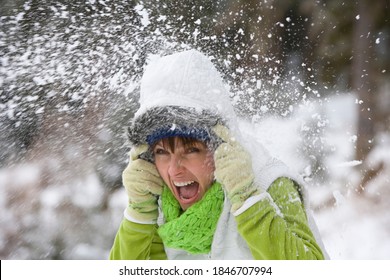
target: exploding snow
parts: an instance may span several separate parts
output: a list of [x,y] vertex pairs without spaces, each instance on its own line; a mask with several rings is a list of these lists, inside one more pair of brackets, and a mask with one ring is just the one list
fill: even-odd
[[[353,187],[354,183],[359,177],[353,167],[361,165],[361,161],[353,160],[354,141],[350,140],[355,131],[356,119],[356,107],[354,94],[344,94],[331,98],[325,103],[312,103],[308,106],[301,106],[296,113],[287,119],[273,118],[266,118],[254,125],[246,122],[241,123],[241,127],[246,131],[254,134],[273,155],[287,163],[289,167],[303,176],[310,187],[308,188],[311,205],[314,210],[314,216],[325,246],[331,259],[389,259],[390,245],[389,235],[390,221],[386,204],[390,194],[387,187],[390,181],[389,169],[390,163],[389,136],[384,137],[382,143],[370,154],[373,165],[385,162],[384,172],[367,187],[366,194],[358,194]],[[323,116],[328,122],[322,134],[312,139],[302,138],[302,132],[306,132],[307,126],[311,121],[317,119],[312,113],[323,109]],[[318,181],[315,174],[311,174],[312,158],[322,162],[327,175]],[[311,150],[312,154],[302,155],[302,145],[306,145],[316,147],[315,141],[322,141],[322,147],[327,150],[320,155],[316,154],[316,150]],[[320,121],[315,127],[322,127]],[[310,153],[310,148],[305,150]]]

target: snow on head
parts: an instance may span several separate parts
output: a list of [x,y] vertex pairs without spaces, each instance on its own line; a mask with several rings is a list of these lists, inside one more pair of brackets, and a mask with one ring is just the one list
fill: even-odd
[[136,118],[144,113],[149,109],[155,107],[174,106],[194,108],[198,110],[207,110],[228,119],[236,116],[229,98],[229,94],[224,85],[220,75],[212,63],[206,56],[195,50],[190,50],[181,52],[158,59],[154,58],[147,67],[141,82],[140,108],[135,115]]

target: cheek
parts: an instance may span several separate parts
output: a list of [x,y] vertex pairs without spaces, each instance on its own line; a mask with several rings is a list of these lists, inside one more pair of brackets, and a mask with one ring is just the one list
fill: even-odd
[[156,160],[155,163],[156,168],[162,179],[166,182],[167,182],[168,170],[168,169],[167,165],[158,160]]
[[211,181],[215,178],[214,177],[215,165],[214,160],[212,156],[211,157],[207,157],[203,162],[202,166],[202,170],[201,171],[203,175],[204,175],[206,180]]
[[207,172],[212,173],[215,171],[215,166],[214,161],[208,161],[207,163],[206,161],[206,165],[205,168]]
[[210,171],[213,172],[215,171],[215,164],[214,159],[212,154],[208,154],[205,160],[205,168]]

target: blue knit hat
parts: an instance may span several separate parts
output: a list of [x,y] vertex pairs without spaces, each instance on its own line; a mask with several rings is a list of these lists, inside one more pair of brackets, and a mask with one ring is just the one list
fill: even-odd
[[168,106],[164,107],[157,107],[149,110],[144,114],[133,121],[133,122],[128,128],[127,132],[129,141],[134,145],[146,143],[151,146],[163,138],[174,137],[187,137],[213,144],[219,139],[212,130],[215,125],[222,122],[221,118],[207,111],[198,111],[193,108],[185,108],[173,106]]
[[173,137],[186,137],[191,138],[205,142],[210,141],[210,136],[209,132],[204,129],[200,127],[191,127],[183,126],[172,124],[172,126],[161,127],[154,131],[146,137],[146,142],[151,146],[157,142],[164,138]]

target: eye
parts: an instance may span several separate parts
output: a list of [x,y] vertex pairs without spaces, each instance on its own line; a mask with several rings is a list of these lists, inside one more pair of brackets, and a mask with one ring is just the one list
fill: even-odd
[[199,153],[200,151],[200,149],[199,148],[194,146],[195,147],[189,147],[186,149],[186,153]]
[[154,150],[154,154],[157,155],[164,155],[168,154],[168,151],[162,148],[157,148]]

